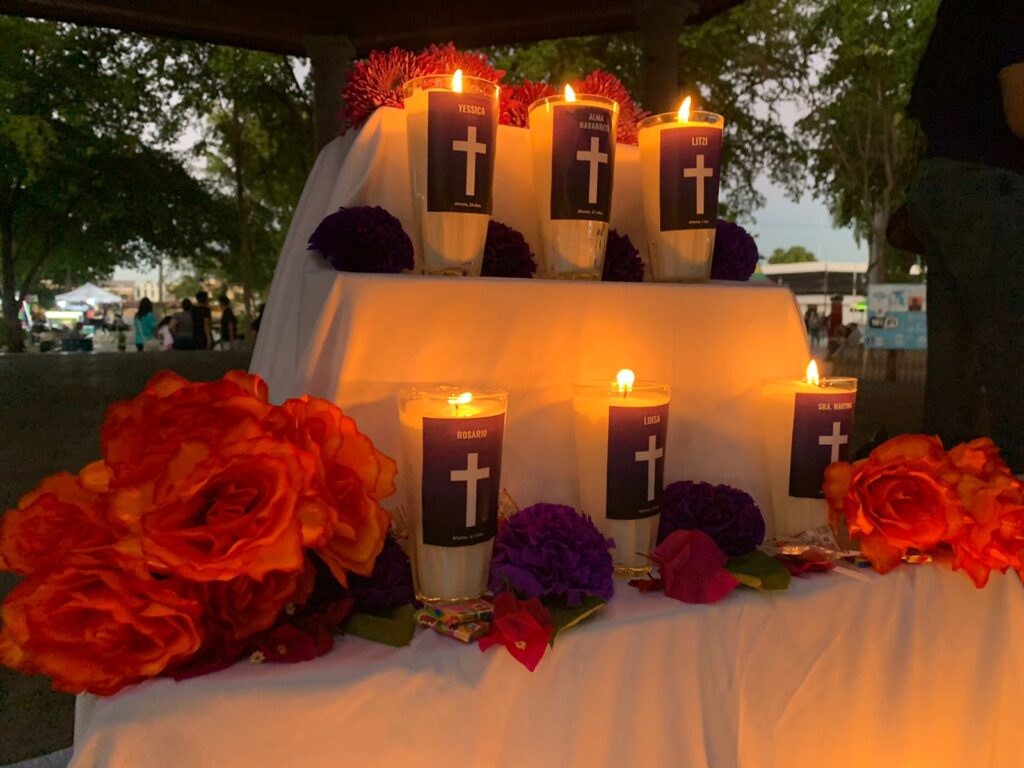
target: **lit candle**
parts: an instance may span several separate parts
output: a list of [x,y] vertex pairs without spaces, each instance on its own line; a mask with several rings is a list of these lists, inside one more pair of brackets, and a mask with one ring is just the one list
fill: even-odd
[[819,378],[816,361],[810,360],[804,380],[769,380],[762,385],[764,424],[763,429],[766,464],[771,477],[772,518],[766,521],[771,536],[786,538],[827,524],[827,508],[823,491],[824,470],[831,462],[848,460],[850,456],[857,383],[856,378]]
[[709,280],[715,237],[720,179],[720,165],[724,120],[721,115],[707,112],[690,112],[691,99],[687,96],[678,112],[650,116],[639,124],[643,204],[648,251],[654,279],[661,282],[700,282]]
[[607,241],[612,200],[615,142],[619,106],[614,100],[594,95],[578,95],[566,84],[564,96],[553,96],[536,101],[529,107],[529,126],[533,158],[535,197],[537,202],[542,236],[543,277],[600,279]]
[[404,390],[399,396],[399,411],[403,450],[402,472],[408,507],[415,588],[420,601],[475,599],[486,591],[493,541],[497,528],[498,503],[501,485],[501,464],[507,393],[497,390],[464,390],[455,386]]
[[492,210],[492,188],[498,113],[498,86],[486,80],[465,76],[458,70],[452,75],[434,75],[412,79],[406,84],[404,105],[407,113],[408,148],[414,211],[419,245],[420,270],[429,274],[480,275],[488,225]]
[[575,384],[573,400],[576,444],[582,511],[590,516],[602,532],[616,542],[613,556],[616,572],[635,575],[651,570],[647,554],[652,551],[656,543],[663,489],[670,394],[670,385],[636,381],[632,370],[622,369],[611,384],[604,382]]

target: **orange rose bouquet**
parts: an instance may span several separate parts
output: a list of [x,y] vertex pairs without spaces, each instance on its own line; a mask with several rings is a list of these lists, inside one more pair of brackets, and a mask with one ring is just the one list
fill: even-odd
[[[101,431],[102,458],[75,475],[60,473],[49,478],[0,518],[0,568],[24,576],[0,609],[0,662],[24,672],[48,674],[57,690],[111,694],[126,685],[161,674],[184,676],[225,666],[273,641],[275,659],[306,659],[331,647],[328,625],[340,622],[352,601],[343,597],[350,573],[369,577],[391,521],[379,501],[394,492],[395,465],[332,403],[307,397],[272,406],[261,378],[236,371],[215,382],[195,383],[163,371],[137,397],[111,406]],[[295,640],[292,653],[282,639]],[[318,579],[330,582],[317,591]]]
[[1000,457],[998,447],[987,437],[966,443],[946,452],[938,438],[921,435],[900,435],[875,448],[867,458],[851,463],[837,462],[826,469],[824,487],[832,525],[836,530],[844,521],[852,538],[861,542],[862,553],[881,574],[897,566],[910,550],[928,554],[952,554],[954,569],[964,569],[978,587],[984,587],[993,569],[1003,572],[1012,567],[1024,576],[1024,488]]

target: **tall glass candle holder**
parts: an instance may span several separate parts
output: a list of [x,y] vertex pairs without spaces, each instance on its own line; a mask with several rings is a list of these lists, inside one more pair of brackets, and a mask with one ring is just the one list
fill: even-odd
[[639,125],[643,205],[648,254],[654,280],[661,282],[703,282],[709,280],[714,246],[720,181],[720,166],[724,121],[721,115],[708,112],[689,112],[689,97],[678,112],[658,114],[645,119]]
[[497,129],[499,86],[482,78],[466,77],[459,70],[453,75],[431,75],[410,80],[404,87],[404,104],[407,116],[408,148],[414,211],[419,242],[420,270],[426,274],[480,275],[488,225],[492,211],[492,195]]
[[617,574],[638,575],[650,571],[650,562],[646,556],[656,545],[663,491],[670,394],[669,384],[634,381],[633,372],[623,369],[613,382],[582,382],[573,385],[573,399],[577,461],[581,495],[581,510],[589,515],[601,531],[616,542],[612,555]]
[[567,85],[564,94],[535,101],[529,108],[529,126],[532,150],[535,188],[542,238],[542,277],[600,280],[608,237],[613,188],[615,142],[619,106],[614,100],[594,95],[576,95]]
[[828,510],[823,491],[824,471],[829,464],[850,459],[857,388],[857,378],[819,378],[816,364],[811,360],[805,379],[765,381],[762,386],[763,434],[766,464],[771,480],[772,516],[767,522],[769,536],[785,538],[828,524]]
[[417,597],[426,602],[476,599],[485,592],[497,523],[507,392],[443,386],[407,389],[398,394],[404,478],[410,524],[414,581]]

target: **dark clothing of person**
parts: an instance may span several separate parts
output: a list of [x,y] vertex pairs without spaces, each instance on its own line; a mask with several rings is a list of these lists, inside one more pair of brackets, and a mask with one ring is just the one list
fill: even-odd
[[999,70],[1024,61],[1024,0],[944,0],[938,12],[935,28],[918,70],[908,111],[919,122],[927,137],[927,156],[983,164],[1024,174],[1024,143],[1014,135],[1007,123],[1003,106]]
[[206,305],[194,304],[191,310],[193,330],[194,348],[198,350],[208,349],[208,340],[206,332],[206,325],[208,322],[212,329],[212,317],[210,308]]
[[220,336],[222,342],[226,344],[233,340],[233,338],[237,338],[237,323],[235,315],[233,311],[230,307],[225,307],[222,312],[220,321],[221,327]]
[[1024,472],[1024,411],[1018,398],[1024,377],[1024,175],[961,161],[934,159],[923,162],[917,170],[908,198],[912,226],[927,251],[927,314],[928,350],[924,432],[940,435],[947,447],[975,438],[982,406],[987,400],[993,437],[1014,472]]

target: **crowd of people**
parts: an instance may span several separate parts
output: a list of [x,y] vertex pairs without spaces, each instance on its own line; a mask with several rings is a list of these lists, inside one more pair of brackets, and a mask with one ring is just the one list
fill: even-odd
[[219,337],[214,339],[214,322],[207,291],[198,291],[195,296],[195,302],[187,298],[182,301],[178,312],[168,314],[158,321],[151,301],[148,297],[141,300],[133,322],[135,348],[139,351],[204,350],[217,348],[228,349],[238,349],[242,340],[237,320],[228,297],[222,294],[218,300],[220,306]]
[[805,328],[813,349],[827,343],[827,360],[838,357],[851,358],[859,354],[864,339],[858,323],[843,323],[841,297],[839,302],[833,301],[833,309],[829,314],[819,313],[817,306],[809,306],[804,313]]

